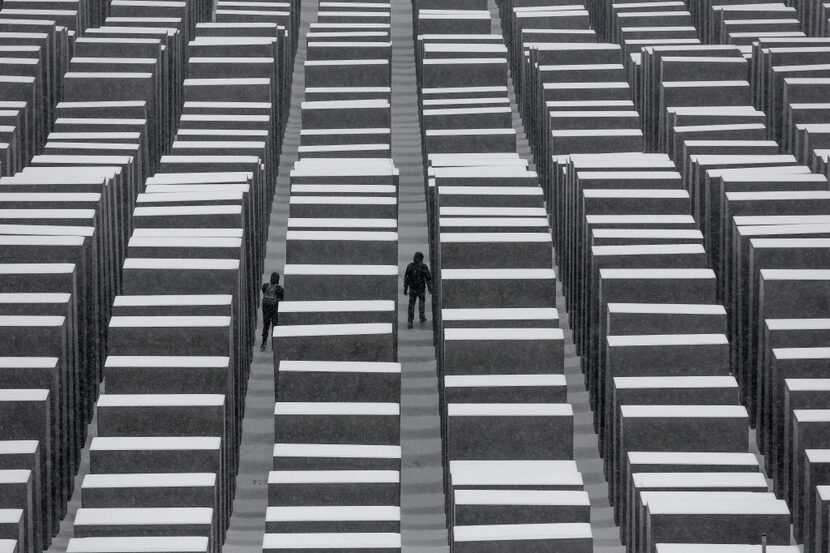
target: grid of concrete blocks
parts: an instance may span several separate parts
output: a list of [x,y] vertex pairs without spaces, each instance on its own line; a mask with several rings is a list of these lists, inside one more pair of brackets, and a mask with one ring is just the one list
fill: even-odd
[[[248,1],[115,0],[110,3],[62,1],[4,3],[0,16],[2,146],[0,204],[0,551],[36,553],[49,549],[73,494],[81,500],[65,550],[76,552],[159,551],[220,552],[234,491],[244,396],[256,324],[255,309],[284,118],[300,4]],[[85,442],[90,473],[75,480]]]
[[[537,7],[502,4],[523,120],[528,129],[547,204],[567,306],[590,397],[612,506],[622,541],[630,552],[760,551],[762,542],[786,550],[828,551],[827,469],[830,430],[826,337],[828,317],[828,197],[826,136],[829,39],[815,36],[826,30],[827,3],[663,2],[614,3],[597,1],[579,5]],[[756,442],[763,458],[749,452]]]
[[401,467],[400,427],[401,365],[397,362],[398,254],[398,171],[391,157],[391,73],[390,4],[386,2],[322,2],[306,36],[305,85],[298,158],[290,172],[290,193],[286,240],[285,299],[279,306],[279,325],[273,331],[275,395],[273,469],[268,475],[268,508],[264,516],[265,532],[262,548],[264,552],[339,551],[401,551],[400,471]]
[[[559,279],[590,399],[615,521],[629,553],[750,553],[830,550],[830,37],[830,3],[815,0],[763,2],[744,0],[498,0],[500,35],[483,0],[416,0],[413,21],[431,264],[435,274],[434,317],[449,546],[454,552],[592,551],[590,502],[573,458],[573,412],[566,395],[564,335],[555,306]],[[397,362],[397,173],[392,157],[390,3],[324,0],[307,36],[298,37],[300,1],[245,0],[4,0],[0,19],[0,553],[41,553],[51,546],[74,492],[81,497],[67,550],[76,553],[219,553],[230,519],[264,255],[297,41],[308,41],[299,159],[291,171],[285,298],[274,334],[274,444],[263,545],[265,551],[400,551],[400,366]],[[519,157],[516,121],[526,129],[533,159]],[[89,456],[89,473],[74,487],[82,456]]]

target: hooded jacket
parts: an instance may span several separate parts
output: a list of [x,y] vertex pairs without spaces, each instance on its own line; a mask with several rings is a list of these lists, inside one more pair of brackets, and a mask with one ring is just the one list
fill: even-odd
[[404,277],[404,289],[414,293],[423,292],[425,288],[432,292],[432,288],[431,275],[428,266],[420,259],[416,256],[415,260],[408,265]]

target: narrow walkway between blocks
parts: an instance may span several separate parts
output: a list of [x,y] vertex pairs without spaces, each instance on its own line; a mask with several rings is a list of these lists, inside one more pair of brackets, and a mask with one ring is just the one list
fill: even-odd
[[[392,156],[400,172],[399,199],[399,267],[400,271],[399,322],[399,360],[402,365],[401,429],[402,462],[401,487],[401,524],[403,553],[442,553],[448,551],[447,533],[442,484],[441,444],[435,352],[432,339],[432,320],[422,325],[416,321],[413,330],[406,329],[406,313],[407,299],[403,297],[403,272],[416,251],[422,251],[428,260],[427,223],[416,86],[411,2],[405,1],[392,1],[391,27],[392,51]],[[427,294],[427,317],[431,315],[430,298]]]
[[[256,332],[257,338],[245,402],[239,472],[232,516],[222,553],[250,553],[261,551],[268,492],[267,478],[272,466],[274,439],[274,370],[273,355],[269,346],[264,353],[258,349],[262,328],[261,311]],[[290,111],[281,150],[275,198],[271,208],[267,246],[262,282],[267,281],[272,271],[278,271],[282,274],[285,261],[289,191],[289,173],[298,157],[301,121],[301,103],[304,99],[306,46],[305,36],[310,25],[317,17],[318,0],[303,0],[296,58],[294,62]]]
[[[78,471],[74,479],[74,490],[71,498],[67,505],[67,512],[60,524],[60,528],[58,533],[53,539],[46,553],[66,553],[69,541],[73,537],[74,531],[74,523],[77,512],[81,507],[81,485],[85,477],[90,471],[90,457],[89,448],[92,440],[97,434],[97,410],[87,428],[87,438],[82,451]],[[105,388],[102,383],[101,393],[105,393]]]

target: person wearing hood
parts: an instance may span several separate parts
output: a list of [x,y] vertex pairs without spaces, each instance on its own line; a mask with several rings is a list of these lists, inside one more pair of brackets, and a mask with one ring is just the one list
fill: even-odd
[[404,287],[403,291],[404,295],[409,297],[408,312],[408,329],[413,327],[414,313],[414,309],[416,301],[418,301],[420,323],[426,322],[425,309],[425,291],[428,290],[432,295],[432,286],[431,275],[428,267],[423,261],[425,255],[421,252],[416,252],[412,263],[407,266],[404,277]]
[[279,272],[272,272],[269,283],[262,284],[262,293],[263,293],[261,305],[263,314],[263,319],[262,342],[259,350],[264,352],[270,328],[278,326],[278,303],[284,299],[284,288],[279,284],[280,276]]

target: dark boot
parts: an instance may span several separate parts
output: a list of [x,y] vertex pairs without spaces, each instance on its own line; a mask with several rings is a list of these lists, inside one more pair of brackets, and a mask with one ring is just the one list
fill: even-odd
[[408,329],[412,329],[413,327],[413,320],[411,319],[409,319],[407,323],[407,327]]

